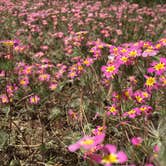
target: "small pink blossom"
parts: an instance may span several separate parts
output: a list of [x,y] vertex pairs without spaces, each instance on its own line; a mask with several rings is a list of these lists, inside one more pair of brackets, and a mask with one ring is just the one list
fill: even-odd
[[134,137],[131,139],[131,143],[135,146],[137,146],[141,145],[141,144],[143,140],[141,137]]
[[106,144],[108,145],[105,145],[103,149],[105,154],[104,157],[103,156],[100,163],[106,166],[112,166],[112,164],[125,163],[127,160],[127,155],[122,151],[117,151],[117,150],[116,146],[110,144]]
[[69,151],[74,152],[79,149],[82,148],[86,150],[89,150],[95,147],[99,144],[101,144],[104,139],[105,135],[106,134],[100,134],[102,135],[92,136],[94,137],[89,136],[85,136],[75,143],[71,145],[68,147]]
[[33,96],[31,96],[30,99],[30,103],[33,104],[38,104],[40,100],[39,96],[35,95]]
[[151,63],[151,67],[149,69],[148,67],[148,72],[151,73],[155,73],[156,75],[160,75],[164,73],[166,70],[166,58],[162,58],[164,57],[160,58],[159,62],[154,61],[154,62]]

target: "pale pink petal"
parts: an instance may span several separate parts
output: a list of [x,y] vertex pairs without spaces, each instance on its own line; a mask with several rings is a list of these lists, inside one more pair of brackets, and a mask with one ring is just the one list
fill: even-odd
[[95,135],[94,142],[95,140],[95,144],[99,144],[103,142],[105,135],[106,134],[101,134],[96,136]]
[[116,146],[108,144],[106,144],[105,147],[108,151],[110,153],[116,153],[117,148],[116,147]]
[[123,151],[119,151],[117,154],[119,162],[122,163],[123,163],[127,161],[127,156]]
[[69,146],[68,147],[69,151],[74,152],[80,148],[80,144],[78,143],[74,143],[76,144],[73,144]]

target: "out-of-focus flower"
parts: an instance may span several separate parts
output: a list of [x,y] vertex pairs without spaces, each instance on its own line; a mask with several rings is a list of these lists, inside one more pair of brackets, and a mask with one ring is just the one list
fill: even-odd
[[6,94],[2,94],[0,97],[2,103],[5,104],[9,102],[8,98]]
[[29,78],[25,76],[25,77],[19,79],[19,81],[20,85],[25,86],[27,86],[29,83]]
[[94,137],[89,136],[85,136],[79,140],[79,141],[74,144],[73,144],[68,147],[69,151],[74,152],[79,149],[82,148],[86,150],[89,150],[96,147],[99,143],[100,145],[104,139],[105,135],[106,134],[100,134],[102,135],[92,136]]
[[30,99],[30,103],[33,104],[38,104],[40,100],[39,96],[35,95],[33,96],[31,96]]
[[111,115],[109,114],[115,115],[119,112],[118,111],[115,104],[114,104],[111,106],[107,107],[107,115]]
[[141,113],[140,112],[140,111],[138,107],[137,107],[135,108],[134,108],[129,111],[124,113],[123,116],[125,117],[134,118]]
[[126,162],[127,160],[127,155],[122,151],[117,151],[117,150],[116,146],[110,144],[106,144],[108,145],[105,145],[103,149],[105,150],[103,151],[107,154],[103,155],[105,156],[101,158],[101,162],[100,163],[106,166],[112,166],[112,164],[121,164]]
[[97,128],[92,130],[93,134],[96,135],[100,135],[104,133],[105,133],[106,127],[107,126],[97,126]]
[[47,81],[47,83],[50,79],[50,75],[45,73],[41,74],[40,74],[38,78],[39,80],[43,82],[43,81]]
[[140,146],[143,141],[144,140],[140,137],[134,137],[131,139],[131,143],[135,146]]
[[142,57],[145,57],[154,56],[159,52],[157,50],[151,49],[147,49],[142,53]]
[[49,88],[49,89],[53,91],[54,90],[57,88],[58,84],[53,82],[54,83],[50,83]]

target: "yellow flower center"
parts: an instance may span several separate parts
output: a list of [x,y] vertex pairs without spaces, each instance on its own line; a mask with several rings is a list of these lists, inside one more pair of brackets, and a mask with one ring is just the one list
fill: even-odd
[[153,86],[154,85],[156,81],[154,77],[149,77],[148,79],[147,77],[146,84],[148,86]]
[[156,71],[163,69],[164,69],[165,65],[166,64],[159,62],[161,63],[159,63],[154,66],[155,70],[158,70]]
[[110,154],[106,156],[102,159],[102,163],[106,164],[109,163],[118,163],[117,155],[115,154]]
[[9,100],[5,97],[2,98],[2,103],[7,103],[8,101]]
[[135,114],[136,111],[134,110],[132,110],[128,112],[129,115],[134,114]]
[[103,45],[98,45],[98,48],[103,48]]
[[123,53],[128,51],[126,49],[122,49],[121,52],[123,52]]
[[135,57],[137,55],[137,51],[132,51],[128,54],[132,57]]
[[144,99],[142,97],[138,96],[136,96],[136,100],[139,102],[140,102]]
[[81,71],[83,70],[83,67],[82,66],[78,66],[78,70]]
[[113,106],[108,110],[111,112],[116,112],[115,106],[114,108]]
[[113,72],[115,69],[114,65],[110,66],[108,66],[106,70],[108,72]]
[[94,140],[90,139],[85,139],[87,140],[83,140],[81,143],[81,144],[86,145],[90,145],[94,143]]
[[27,84],[26,83],[26,81],[24,80],[20,80],[20,84],[23,85]]
[[147,97],[150,95],[146,92],[141,93],[143,94],[143,96],[147,98]]
[[89,64],[89,61],[88,60],[84,60],[84,62],[83,63],[87,65]]
[[155,50],[152,49],[146,49],[145,52],[151,52]]
[[161,46],[161,44],[157,44],[156,47],[158,50]]
[[76,73],[74,72],[72,72],[68,75],[71,77],[77,76],[76,75]]
[[147,108],[146,107],[142,107],[139,109],[143,112],[146,111]]
[[124,62],[127,62],[128,58],[124,56],[120,59]]

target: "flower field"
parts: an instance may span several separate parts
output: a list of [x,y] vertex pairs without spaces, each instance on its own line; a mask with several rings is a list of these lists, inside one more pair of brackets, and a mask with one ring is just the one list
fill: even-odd
[[0,166],[101,166],[166,166],[166,160],[166,52],[166,3],[162,0],[141,1],[135,0],[64,0],[0,0],[0,126]]

